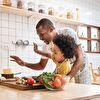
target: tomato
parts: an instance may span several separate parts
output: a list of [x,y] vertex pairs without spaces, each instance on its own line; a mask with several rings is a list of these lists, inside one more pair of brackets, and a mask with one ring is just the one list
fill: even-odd
[[32,78],[28,78],[27,80],[27,84],[31,85],[37,82]]
[[61,85],[65,85],[67,82],[67,78],[66,77],[59,74],[55,74],[55,76],[53,77],[60,79],[61,83]]
[[58,74],[55,74],[54,76],[55,80],[57,78],[61,80],[62,79],[62,75]]
[[57,78],[56,77],[53,83],[54,88],[60,88],[61,86],[61,80]]

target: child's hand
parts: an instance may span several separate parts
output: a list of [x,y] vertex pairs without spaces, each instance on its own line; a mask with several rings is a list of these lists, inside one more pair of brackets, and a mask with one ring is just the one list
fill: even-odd
[[33,48],[36,53],[38,52],[38,45],[35,43],[33,43],[34,47]]

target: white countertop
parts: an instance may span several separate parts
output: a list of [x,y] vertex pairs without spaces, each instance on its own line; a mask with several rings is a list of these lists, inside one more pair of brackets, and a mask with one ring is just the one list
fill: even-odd
[[67,100],[71,99],[80,100],[85,100],[85,98],[86,98],[90,100],[89,98],[91,98],[91,100],[100,100],[100,86],[98,85],[91,85],[75,84],[69,84],[65,86],[64,90],[60,91],[49,91],[45,89],[33,90],[22,91],[18,90],[3,86],[0,85],[0,100]]

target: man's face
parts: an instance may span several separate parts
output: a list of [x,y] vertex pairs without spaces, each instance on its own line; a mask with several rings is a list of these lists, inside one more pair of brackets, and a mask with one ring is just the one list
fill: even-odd
[[50,43],[52,39],[51,38],[51,33],[50,29],[44,28],[41,26],[37,29],[37,33],[40,39],[41,40],[45,42],[47,44],[49,44]]

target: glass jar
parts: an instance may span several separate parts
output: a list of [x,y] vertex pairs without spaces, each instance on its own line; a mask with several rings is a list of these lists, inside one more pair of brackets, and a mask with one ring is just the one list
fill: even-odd
[[53,7],[49,7],[48,10],[48,15],[54,15],[55,11]]
[[7,6],[11,6],[11,0],[3,0],[3,5]]
[[35,3],[33,1],[29,1],[31,2],[28,2],[28,10],[33,11],[35,11]]
[[76,10],[77,15],[76,20],[80,20],[80,11],[77,7]]
[[11,0],[12,7],[17,7],[17,1],[15,0]]
[[46,13],[45,8],[45,6],[41,4],[42,5],[38,5],[38,12],[41,13]]
[[73,19],[73,14],[72,10],[68,10],[67,13],[67,19]]
[[65,17],[65,9],[63,7],[59,7],[58,10],[59,10],[58,15],[60,17]]
[[17,0],[17,8],[22,9],[23,7],[23,1],[21,0]]

